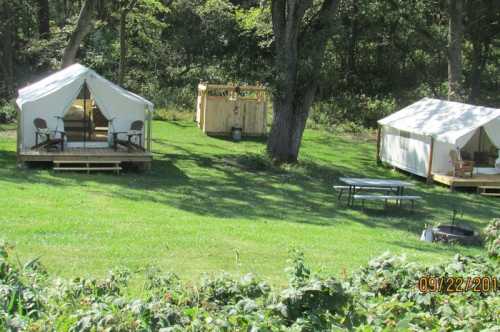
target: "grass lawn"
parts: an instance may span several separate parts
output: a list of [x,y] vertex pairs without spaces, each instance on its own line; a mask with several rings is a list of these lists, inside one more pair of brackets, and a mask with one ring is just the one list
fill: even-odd
[[0,237],[16,245],[16,251],[21,261],[39,256],[50,272],[66,277],[80,275],[102,276],[112,267],[125,266],[134,270],[149,265],[156,265],[165,270],[172,270],[186,280],[196,280],[201,273],[227,271],[237,275],[252,272],[279,285],[286,279],[283,271],[290,248],[299,248],[304,251],[308,262],[317,271],[339,275],[345,269],[347,274],[383,252],[406,253],[409,260],[433,264],[445,260],[457,253],[476,254],[481,249],[423,243],[418,240],[425,223],[449,222],[453,207],[463,211],[462,220],[479,229],[500,212],[500,200],[466,193],[451,193],[447,188],[427,185],[422,181],[413,178],[416,193],[424,198],[414,214],[392,208],[384,211],[382,202],[369,203],[366,210],[348,208],[338,203],[331,187],[339,176],[385,177],[407,179],[406,175],[374,165],[375,142],[341,137],[323,131],[307,130],[304,136],[300,165],[287,168],[281,171],[249,169],[243,165],[259,164],[241,156],[264,152],[264,143],[257,140],[236,143],[203,135],[191,122],[154,122],[154,161],[151,173],[126,172],[119,176],[108,174],[55,173],[49,168],[18,170],[15,166],[15,133],[13,125],[0,127]]

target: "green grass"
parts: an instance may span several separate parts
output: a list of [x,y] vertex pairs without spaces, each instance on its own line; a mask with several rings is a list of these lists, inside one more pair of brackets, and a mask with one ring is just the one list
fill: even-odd
[[421,181],[414,179],[416,193],[424,197],[415,214],[392,208],[384,210],[381,203],[370,204],[368,210],[350,209],[338,203],[331,187],[339,176],[409,178],[403,174],[374,165],[375,142],[310,130],[305,132],[299,165],[280,170],[253,170],[243,166],[253,162],[241,163],[244,155],[264,152],[264,143],[257,140],[236,143],[203,135],[191,122],[156,122],[153,129],[154,161],[151,172],[143,174],[130,171],[119,176],[108,174],[55,173],[48,168],[15,169],[15,132],[12,125],[0,127],[0,215],[1,237],[15,244],[21,260],[40,257],[50,272],[66,277],[81,275],[100,276],[113,267],[125,266],[135,270],[150,264],[175,272],[186,280],[196,280],[201,273],[225,270],[234,274],[255,273],[279,285],[285,280],[284,269],[289,249],[297,247],[304,251],[308,262],[315,270],[336,274],[353,271],[373,257],[387,251],[407,254],[409,260],[427,263],[444,261],[456,253],[475,254],[482,249],[423,243],[418,240],[424,225],[450,221],[452,208],[457,207],[463,211],[462,220],[479,229],[500,212],[500,200],[466,193],[452,193],[446,188],[426,185]]

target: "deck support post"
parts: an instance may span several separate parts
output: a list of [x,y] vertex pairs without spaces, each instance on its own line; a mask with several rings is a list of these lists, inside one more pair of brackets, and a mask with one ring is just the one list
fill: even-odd
[[379,125],[377,129],[377,150],[376,161],[377,165],[381,165],[380,151],[381,145],[381,126]]
[[429,158],[427,174],[427,184],[431,184],[433,183],[432,172],[433,157],[434,147],[434,139],[431,135],[430,147]]
[[21,111],[16,102],[14,102],[16,113],[16,164],[18,168],[22,168],[24,167],[24,163],[21,157],[21,148],[23,140],[22,138],[22,134]]
[[152,114],[151,110],[148,109],[147,114],[148,114],[147,125],[147,151],[150,152],[151,152],[151,136],[152,118]]

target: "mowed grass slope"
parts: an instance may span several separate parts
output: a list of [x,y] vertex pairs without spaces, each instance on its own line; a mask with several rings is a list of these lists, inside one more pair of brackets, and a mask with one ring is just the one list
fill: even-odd
[[[318,271],[339,275],[344,270],[349,273],[384,251],[407,254],[409,261],[434,263],[445,260],[457,253],[474,254],[482,249],[423,243],[418,240],[425,223],[448,222],[454,207],[463,212],[461,219],[479,229],[492,218],[499,215],[500,200],[466,193],[452,193],[440,186],[427,186],[423,182],[375,165],[375,143],[311,130],[305,132],[299,165],[278,170],[265,168],[255,155],[264,152],[264,143],[256,139],[238,143],[205,136],[190,122],[156,122],[153,129],[154,161],[151,172],[142,174],[131,171],[118,176],[110,174],[55,173],[48,168],[18,170],[15,166],[15,132],[12,125],[0,127],[0,237],[16,245],[16,252],[22,260],[39,257],[52,273],[67,277],[79,275],[101,276],[114,267],[123,266],[136,270],[150,264],[179,274],[184,279],[195,280],[204,272],[212,273],[224,270],[234,274],[255,273],[279,285],[286,279],[283,271],[290,248],[303,249],[310,265]],[[339,176],[387,177],[413,180],[415,184],[415,192],[424,198],[414,214],[392,208],[384,211],[382,202],[370,204],[368,210],[350,209],[337,202],[332,186]]]

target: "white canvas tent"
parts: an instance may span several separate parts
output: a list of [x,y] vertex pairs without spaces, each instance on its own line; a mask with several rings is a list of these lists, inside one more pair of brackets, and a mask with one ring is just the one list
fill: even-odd
[[35,143],[35,128],[33,122],[35,118],[41,118],[45,120],[50,130],[64,130],[64,124],[61,120],[70,108],[85,84],[103,115],[108,120],[112,120],[110,131],[119,132],[128,131],[132,122],[138,120],[145,122],[150,119],[153,108],[153,104],[147,100],[120,87],[105,79],[92,70],[79,64],[74,64],[20,90],[16,102],[20,112],[19,121],[18,147],[21,151],[30,149]]
[[380,128],[379,148],[378,157],[383,161],[398,168],[420,176],[429,177],[433,174],[449,174],[453,169],[450,156],[450,150],[473,149],[480,140],[488,142],[490,150],[500,150],[500,109],[496,109],[434,99],[425,98],[389,116],[378,121]]

